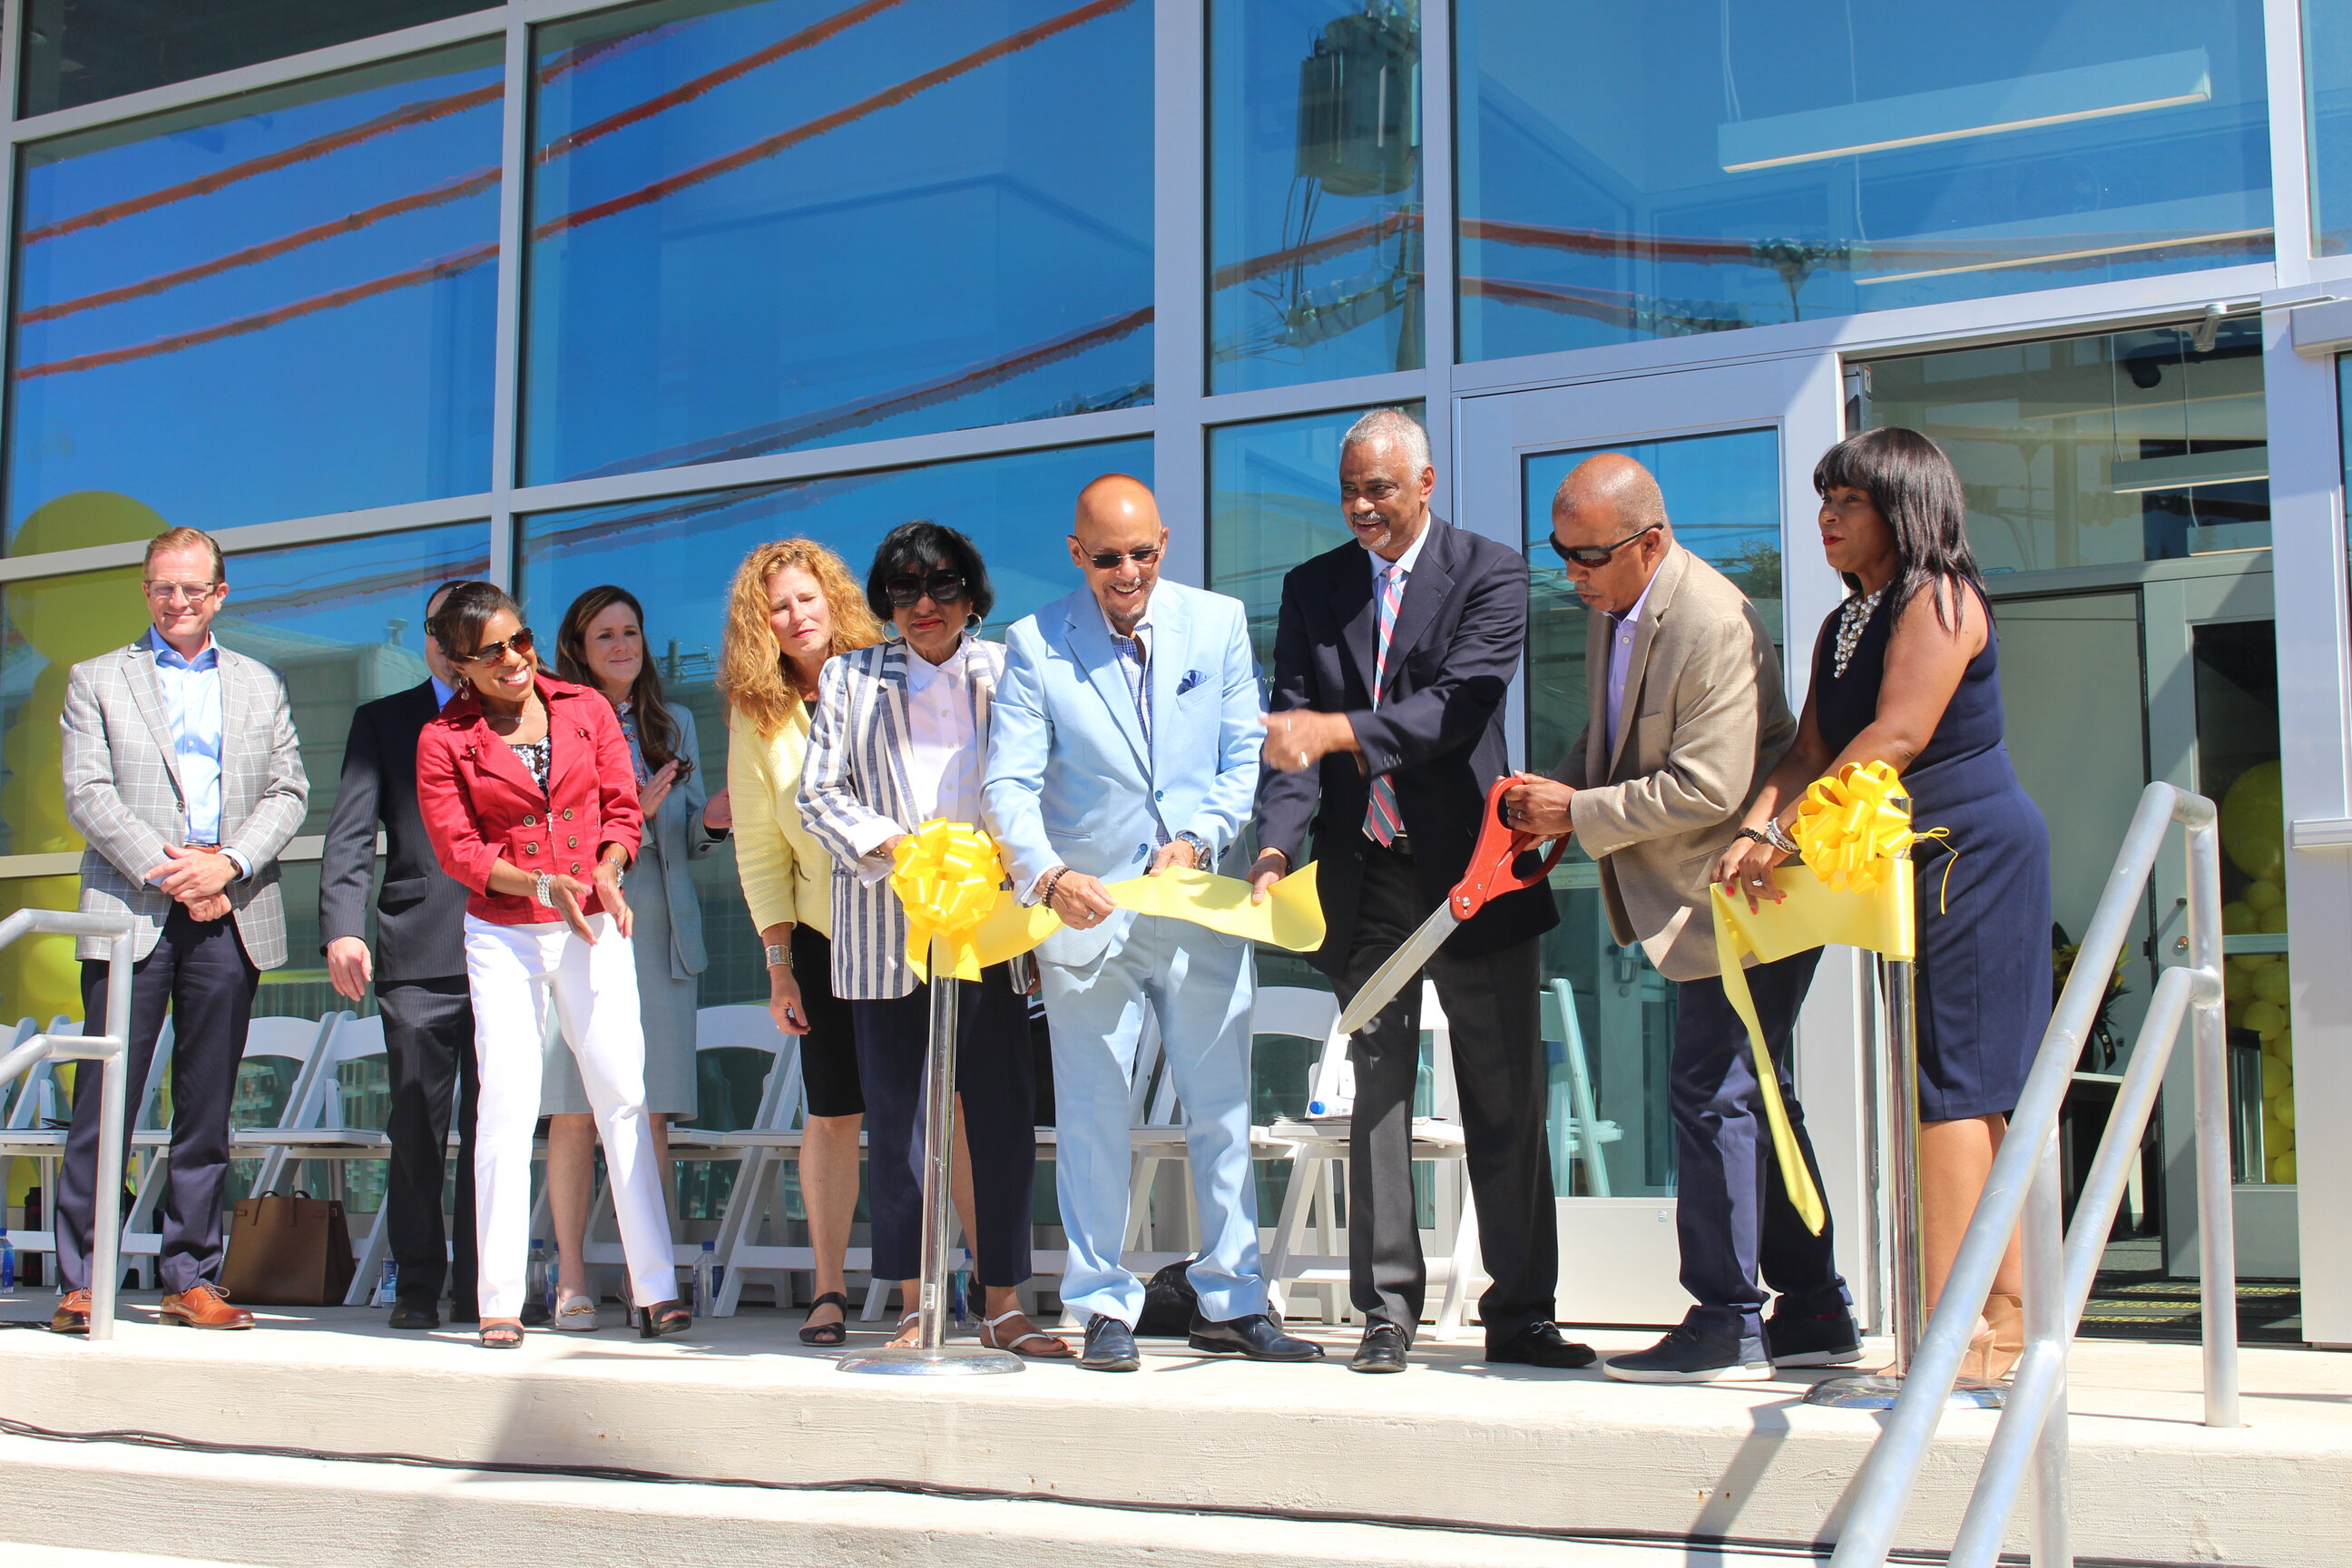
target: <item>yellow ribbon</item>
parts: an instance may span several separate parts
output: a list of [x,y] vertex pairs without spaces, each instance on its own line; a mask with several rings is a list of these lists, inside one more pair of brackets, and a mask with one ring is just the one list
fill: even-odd
[[1820,1235],[1826,1209],[1798,1147],[1742,964],[1746,953],[1768,963],[1832,942],[1876,951],[1901,962],[1915,958],[1916,916],[1913,878],[1894,872],[1917,835],[1911,827],[1908,802],[1896,773],[1883,762],[1851,766],[1808,787],[1793,834],[1811,877],[1783,868],[1771,875],[1781,900],[1748,909],[1747,894],[1715,883],[1710,890],[1717,960],[1726,996],[1747,1028],[1778,1165],[1791,1203],[1812,1234]]
[[[1024,906],[1004,887],[1005,874],[997,847],[989,835],[970,826],[934,818],[898,845],[891,883],[908,916],[907,959],[919,978],[928,980],[934,939],[945,941],[953,978],[977,981],[982,969],[1030,951],[1064,924],[1045,905]],[[1321,947],[1326,936],[1313,863],[1277,881],[1265,904],[1252,904],[1249,882],[1199,870],[1171,870],[1105,886],[1115,903],[1139,912],[1185,920],[1222,933],[1302,952]]]

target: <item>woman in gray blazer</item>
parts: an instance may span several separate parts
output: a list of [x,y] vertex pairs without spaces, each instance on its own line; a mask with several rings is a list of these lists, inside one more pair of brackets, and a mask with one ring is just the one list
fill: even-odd
[[[607,584],[585,590],[567,609],[555,642],[561,677],[601,690],[617,710],[635,761],[646,826],[642,848],[628,878],[645,1053],[646,1092],[659,1167],[668,1178],[667,1125],[694,1120],[698,1109],[696,1044],[698,976],[708,964],[699,905],[688,865],[726,837],[732,821],[727,792],[709,795],[699,770],[696,726],[688,708],[665,700],[656,664],[647,656],[641,605],[627,590]],[[597,1327],[596,1303],[588,1287],[583,1247],[593,1187],[594,1122],[572,1053],[558,1047],[548,1054],[541,1108],[550,1115],[547,1177],[550,1208],[560,1266],[553,1328],[586,1332]]]

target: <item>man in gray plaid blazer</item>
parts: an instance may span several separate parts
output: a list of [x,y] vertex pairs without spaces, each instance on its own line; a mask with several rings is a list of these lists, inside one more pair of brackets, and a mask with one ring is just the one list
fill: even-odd
[[[273,669],[215,643],[210,626],[228,595],[220,549],[202,531],[174,528],[149,542],[142,574],[152,626],[134,644],[73,667],[63,708],[63,782],[68,819],[88,842],[80,865],[82,911],[132,914],[138,921],[127,1070],[130,1084],[144,1083],[167,1005],[174,1017],[172,1139],[159,1257],[164,1319],[205,1328],[250,1328],[251,1313],[229,1304],[215,1284],[223,1260],[222,1200],[230,1157],[230,1108],[260,970],[283,965],[288,952],[277,858],[303,819],[309,793],[284,681]],[[67,1292],[50,1322],[58,1331],[86,1331],[99,1110],[98,1073],[79,1073],[56,1211],[58,1267]],[[79,944],[86,1018],[93,1031],[105,1029],[106,944],[86,937]]]

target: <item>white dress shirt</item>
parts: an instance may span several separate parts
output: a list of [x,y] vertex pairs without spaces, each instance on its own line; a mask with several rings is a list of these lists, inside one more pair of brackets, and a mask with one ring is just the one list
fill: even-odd
[[934,818],[970,824],[979,823],[985,760],[981,744],[970,650],[972,639],[967,635],[946,661],[935,667],[910,647],[907,650],[905,680],[908,735],[905,766],[918,820],[911,824],[868,823],[854,837],[859,850],[858,876],[869,883],[889,874],[893,861],[875,852],[885,840]]

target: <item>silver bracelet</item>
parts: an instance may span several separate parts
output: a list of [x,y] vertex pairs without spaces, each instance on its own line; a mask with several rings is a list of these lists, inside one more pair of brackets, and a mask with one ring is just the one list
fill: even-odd
[[551,897],[552,873],[542,871],[535,874],[535,901],[544,907],[552,908]]
[[765,966],[770,969],[781,968],[789,973],[793,968],[793,961],[789,948],[786,944],[769,943],[764,945]]
[[1801,847],[1781,826],[1776,817],[1769,817],[1759,835],[1764,841],[1783,853],[1791,854],[1801,854]]

